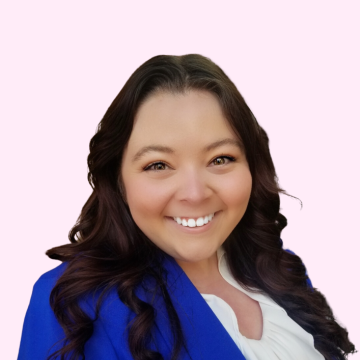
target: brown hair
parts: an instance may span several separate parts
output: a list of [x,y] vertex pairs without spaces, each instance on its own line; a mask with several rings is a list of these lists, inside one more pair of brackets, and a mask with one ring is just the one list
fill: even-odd
[[347,331],[337,323],[325,298],[318,290],[309,288],[305,268],[300,258],[283,250],[280,234],[287,223],[285,217],[279,212],[280,202],[279,193],[286,193],[279,187],[275,170],[269,150],[267,135],[258,123],[236,87],[223,71],[209,59],[200,55],[193,54],[181,56],[156,56],[147,61],[133,73],[107,111],[90,143],[90,153],[88,157],[88,180],[94,190],[83,208],[77,222],[68,235],[71,243],[47,251],[48,257],[68,262],[66,269],[51,292],[51,306],[66,335],[64,346],[52,356],[60,355],[63,360],[67,354],[73,359],[84,356],[84,345],[92,334],[94,320],[80,308],[79,299],[96,291],[101,293],[96,311],[98,313],[103,298],[110,289],[116,289],[119,298],[137,315],[130,326],[128,340],[130,350],[135,360],[146,359],[162,359],[162,355],[149,349],[150,333],[156,317],[151,305],[143,302],[137,297],[135,291],[146,275],[154,278],[161,290],[173,326],[174,344],[172,359],[177,359],[182,346],[186,346],[186,341],[183,337],[179,319],[171,301],[163,280],[161,260],[163,253],[145,236],[132,219],[129,209],[122,197],[118,181],[123,151],[129,139],[137,109],[148,96],[159,90],[180,93],[192,89],[205,90],[216,95],[228,121],[243,143],[253,182],[249,205],[243,217],[224,244],[231,270],[237,281],[247,287],[253,287],[265,292],[277,303],[284,308],[289,316],[314,337],[315,348],[328,360],[341,359],[356,349],[349,340]]

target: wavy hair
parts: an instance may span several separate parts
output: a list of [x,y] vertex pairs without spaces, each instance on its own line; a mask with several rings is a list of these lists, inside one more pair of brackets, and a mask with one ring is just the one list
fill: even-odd
[[48,359],[57,357],[75,359],[84,358],[84,346],[93,333],[94,319],[81,308],[80,299],[90,294],[100,293],[95,312],[97,316],[102,302],[109,289],[115,289],[121,301],[135,313],[135,318],[129,325],[128,340],[129,348],[135,360],[148,360],[163,359],[162,354],[150,349],[151,332],[155,319],[154,307],[136,297],[136,289],[148,275],[156,281],[164,300],[168,316],[171,321],[174,343],[171,360],[178,359],[182,347],[186,346],[186,340],[182,333],[180,321],[171,301],[164,279],[161,259],[165,254],[151,242],[137,226],[123,197],[120,175],[122,156],[131,134],[135,115],[140,105],[150,96],[160,90],[176,94],[192,90],[208,91],[215,95],[229,124],[242,141],[253,181],[252,191],[246,212],[224,244],[230,268],[237,281],[247,288],[255,288],[266,293],[277,303],[285,309],[288,315],[306,331],[313,335],[315,348],[328,360],[345,359],[348,354],[355,351],[355,347],[349,340],[347,331],[337,323],[325,297],[316,289],[309,288],[305,267],[299,257],[283,250],[280,233],[287,224],[286,218],[280,213],[280,193],[286,193],[280,188],[269,149],[268,138],[234,84],[220,68],[208,58],[195,54],[180,56],[155,56],[140,66],[131,76],[106,112],[90,142],[90,152],[88,158],[88,180],[93,190],[69,236],[70,243],[50,249],[46,252],[50,258],[65,261],[69,264],[51,292],[50,304],[58,321],[64,330],[66,338],[63,347],[51,355]]

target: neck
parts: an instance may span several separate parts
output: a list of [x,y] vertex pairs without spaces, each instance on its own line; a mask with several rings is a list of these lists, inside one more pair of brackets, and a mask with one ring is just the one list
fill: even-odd
[[179,265],[200,293],[205,293],[215,285],[221,276],[218,269],[218,262],[217,255],[215,252],[210,258],[202,260],[198,262],[188,262],[180,261],[176,260]]

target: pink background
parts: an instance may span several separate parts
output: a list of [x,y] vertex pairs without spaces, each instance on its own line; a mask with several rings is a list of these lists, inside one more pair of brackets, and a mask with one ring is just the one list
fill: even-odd
[[[282,235],[284,244],[302,257],[314,285],[326,296],[339,322],[348,329],[352,341],[360,348],[359,313],[359,193],[360,48],[359,1],[178,1],[73,1],[11,1],[3,2],[0,12],[1,40],[1,191],[2,254],[1,265],[1,317],[2,359],[14,359],[17,355],[23,321],[34,283],[40,275],[59,264],[43,255],[47,249],[67,242],[67,236],[91,190],[86,180],[88,143],[105,111],[130,75],[139,65],[154,55],[200,53],[218,63],[236,84],[260,123],[268,133],[273,157],[282,187],[303,201],[303,210],[295,199],[283,198],[282,208],[290,223]],[[355,354],[350,360],[360,359],[360,354]]]

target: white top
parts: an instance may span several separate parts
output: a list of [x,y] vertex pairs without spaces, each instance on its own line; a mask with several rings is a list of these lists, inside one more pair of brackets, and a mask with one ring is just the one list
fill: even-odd
[[270,360],[324,360],[324,356],[314,348],[314,340],[312,335],[308,333],[289,317],[284,309],[277,304],[267,295],[248,292],[239,285],[232,275],[227,265],[226,258],[226,254],[221,247],[217,253],[219,271],[223,278],[230,284],[250,297],[258,302],[261,308],[263,319],[263,331],[261,340],[249,339],[242,335],[239,331],[236,315],[230,306],[222,299],[212,294],[201,294],[205,300],[243,354],[247,360],[261,360],[265,359]]

